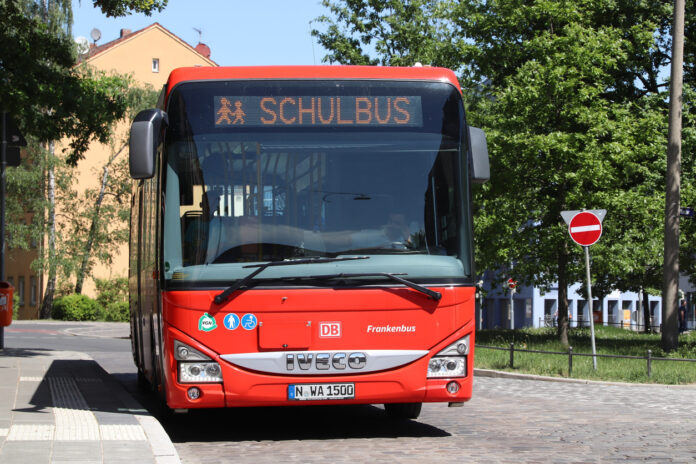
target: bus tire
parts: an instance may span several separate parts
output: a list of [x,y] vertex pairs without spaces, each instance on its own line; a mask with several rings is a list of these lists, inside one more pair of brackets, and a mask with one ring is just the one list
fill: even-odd
[[403,420],[406,419],[417,419],[420,414],[422,407],[422,403],[386,403],[384,406],[387,416],[393,419]]
[[158,362],[158,358],[153,352],[152,358],[153,366],[153,382],[154,392],[156,399],[156,403],[158,411],[157,415],[158,419],[166,422],[172,418],[175,412],[168,406],[166,399],[167,396],[166,391],[166,385]]

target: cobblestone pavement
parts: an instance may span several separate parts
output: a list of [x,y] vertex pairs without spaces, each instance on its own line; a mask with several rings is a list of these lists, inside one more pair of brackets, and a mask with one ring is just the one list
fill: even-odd
[[194,412],[165,425],[184,464],[227,462],[399,462],[423,464],[433,462],[583,462],[696,462],[696,388],[630,385],[584,384],[478,377],[475,381],[474,398],[462,408],[448,408],[443,404],[425,404],[419,420],[401,423],[388,420],[379,406],[296,408],[260,408],[210,412]]

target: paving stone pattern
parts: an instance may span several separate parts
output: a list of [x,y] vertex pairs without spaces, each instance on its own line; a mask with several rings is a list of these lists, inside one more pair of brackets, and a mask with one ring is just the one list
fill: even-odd
[[109,377],[88,357],[79,353],[20,350],[6,350],[7,356],[0,356],[0,463],[14,464],[25,463],[37,464],[46,463],[155,463],[155,455],[140,423],[130,411],[139,405],[119,389],[107,388],[114,380]]
[[170,432],[183,464],[230,462],[401,462],[405,463],[456,462],[547,463],[663,462],[696,463],[696,388],[629,385],[581,384],[496,378],[476,377],[474,398],[462,408],[448,408],[443,404],[425,404],[419,420],[402,423],[387,420],[380,408],[371,406],[349,407],[251,409],[212,413],[189,414]]

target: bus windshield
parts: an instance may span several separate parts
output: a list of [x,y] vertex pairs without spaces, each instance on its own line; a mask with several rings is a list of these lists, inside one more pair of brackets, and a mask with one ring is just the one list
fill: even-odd
[[407,274],[409,280],[451,281],[470,277],[471,250],[466,163],[461,163],[463,112],[461,97],[452,85],[438,82],[314,81],[203,81],[180,84],[171,91],[167,111],[169,117],[163,166],[165,203],[163,256],[165,280],[170,288],[226,283],[247,276],[251,263],[364,254],[372,259],[300,266],[277,266],[264,271],[264,280],[340,272],[389,272]]

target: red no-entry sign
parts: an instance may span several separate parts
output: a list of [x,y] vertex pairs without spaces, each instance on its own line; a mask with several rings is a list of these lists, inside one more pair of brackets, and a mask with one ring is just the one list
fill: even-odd
[[570,237],[577,243],[582,246],[590,246],[597,242],[601,236],[602,232],[602,221],[597,215],[590,211],[581,211],[574,215],[568,224]]
[[[597,242],[601,236],[602,232],[602,222],[606,214],[606,210],[561,211],[561,215],[563,219],[568,225],[569,233],[572,239],[584,248],[586,268],[586,286],[590,314],[593,314],[589,249],[589,246]],[[593,367],[596,371],[597,365],[594,326],[594,319],[591,315],[590,320],[593,362]]]

